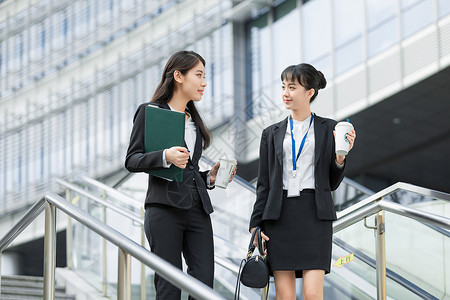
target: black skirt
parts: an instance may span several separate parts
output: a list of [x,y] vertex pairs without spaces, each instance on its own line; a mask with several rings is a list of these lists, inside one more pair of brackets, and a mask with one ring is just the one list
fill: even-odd
[[268,262],[271,276],[275,270],[295,270],[296,278],[302,278],[302,270],[310,270],[317,269],[324,270],[327,275],[330,271],[331,263],[332,239],[332,221],[318,220],[317,213],[314,190],[305,190],[297,197],[287,197],[284,190],[281,214],[279,220],[267,220],[263,222],[264,232],[271,239],[267,243]]

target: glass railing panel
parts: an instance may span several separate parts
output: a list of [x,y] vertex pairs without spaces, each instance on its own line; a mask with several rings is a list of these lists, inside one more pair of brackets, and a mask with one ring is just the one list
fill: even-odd
[[441,200],[432,200],[434,201],[421,202],[412,204],[411,206],[417,209],[449,218],[450,218],[450,203],[449,201]]
[[441,299],[450,288],[450,282],[445,279],[450,277],[450,238],[437,231],[432,228],[412,219],[403,217],[392,213],[386,212],[385,216],[386,230],[385,236],[386,248],[386,267],[390,269],[434,296]]
[[[105,282],[106,283],[107,295],[114,297],[117,293],[116,288],[117,282],[118,260],[118,247],[108,242],[104,246],[104,239],[89,229],[77,222],[72,220],[72,246],[73,270],[82,275],[84,279],[101,292],[103,291]],[[73,203],[91,215],[95,217],[114,229],[140,244],[141,244],[141,224],[117,212],[97,204],[86,197],[71,192]],[[141,264],[138,260],[131,258],[131,281],[132,285],[141,285]],[[154,271],[147,267],[145,269],[146,279],[153,277]],[[106,281],[104,279],[103,266],[106,265]],[[154,284],[148,286],[149,293]],[[148,249],[146,239],[144,245]],[[103,247],[106,246],[105,252]],[[110,202],[108,198],[105,199]]]
[[[329,275],[325,276],[325,282],[324,293],[327,293],[326,287],[332,291],[328,291],[329,299],[377,299],[377,293],[376,270],[374,266],[375,262],[375,257],[368,257],[372,260],[370,264],[362,257],[355,253],[344,249],[338,245],[334,244],[332,256],[332,269]],[[388,299],[422,299],[422,298],[387,276],[386,281],[386,291]],[[348,257],[352,253],[354,254],[353,259],[339,267],[334,265],[339,259]],[[333,294],[341,294],[338,298],[334,298]],[[367,233],[369,235],[373,237],[373,234]]]
[[[373,229],[369,229],[365,227],[363,221],[360,221],[334,234],[334,236],[344,241],[355,249],[360,251],[370,257],[375,258],[376,253],[375,250],[375,241],[373,231]],[[372,216],[367,218],[367,223],[372,226],[374,226],[374,217]]]
[[[69,219],[72,224],[72,237],[67,237],[68,239],[72,239],[72,252],[73,270],[79,274],[88,282],[98,290],[102,290],[103,283],[102,280],[102,259],[103,255],[102,251],[103,239],[98,235],[83,225],[72,219]],[[93,216],[99,219],[102,219],[102,211],[100,207],[92,204],[85,197],[72,193],[72,202],[83,210],[88,212]]]
[[[391,213],[385,212],[385,225],[386,267],[390,270],[432,295],[440,299],[450,287],[444,278],[448,278],[450,270],[450,264],[449,260],[450,250],[450,238],[437,231],[432,228],[412,219]],[[364,227],[363,221],[360,221],[336,233],[335,236],[344,241],[352,247],[372,258],[375,259],[375,240],[373,230]],[[445,216],[448,210],[448,204],[443,201],[435,200],[426,202],[411,202],[410,205],[422,210],[436,213]],[[367,225],[374,226],[374,217],[372,216],[367,218]],[[388,284],[388,294],[393,293]]]
[[333,200],[335,204],[335,209],[338,211],[344,210],[346,208],[364,199],[373,194],[374,192],[364,187],[359,184],[348,178],[344,178],[339,187],[333,193]]

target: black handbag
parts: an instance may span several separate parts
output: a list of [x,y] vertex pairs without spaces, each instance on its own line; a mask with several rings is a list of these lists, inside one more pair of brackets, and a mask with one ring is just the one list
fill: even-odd
[[[235,295],[235,299],[239,299],[240,289],[240,283],[248,287],[253,288],[263,288],[267,286],[269,281],[269,269],[266,260],[266,256],[263,251],[261,235],[261,231],[260,227],[256,227],[252,234],[249,245],[248,250],[247,256],[241,262],[236,284]],[[254,240],[255,236],[257,237],[259,254],[252,255],[255,249]],[[267,290],[266,298],[267,299],[268,290]]]

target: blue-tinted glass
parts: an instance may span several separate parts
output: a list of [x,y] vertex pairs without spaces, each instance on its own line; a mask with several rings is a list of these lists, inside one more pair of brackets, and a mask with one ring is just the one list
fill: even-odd
[[370,0],[366,0],[366,4],[367,22],[369,30],[380,25],[385,23],[386,21],[396,17],[396,11],[397,1],[388,1]]
[[67,37],[68,29],[68,20],[69,19],[65,18],[62,23],[62,32],[64,37]]
[[362,34],[363,24],[364,20],[363,19],[363,1],[357,0],[334,0],[334,22],[333,26],[335,41],[335,46],[339,46],[345,44],[349,41]]
[[302,13],[302,43],[304,56],[303,61],[312,61],[329,54],[331,50],[331,15],[329,1],[325,0],[318,0],[314,1],[310,1],[303,6]]
[[269,63],[271,59],[270,52],[270,33],[267,24],[268,15],[264,14],[248,24],[247,31],[247,52],[250,58],[246,66],[246,79],[248,83],[246,86],[246,97],[247,105],[245,113],[248,120],[254,117],[255,111],[259,104],[262,94],[266,92],[270,87],[270,82],[271,76]]
[[439,9],[439,16],[442,17],[448,15],[446,14],[450,14],[450,1],[448,0],[440,0],[438,1]]
[[45,48],[45,30],[42,30],[39,35],[39,44],[42,49]]
[[83,21],[86,23],[88,23],[90,18],[90,6],[86,6],[85,8],[84,6],[83,13]]
[[19,59],[22,59],[23,55],[23,42],[20,40],[19,39],[17,46],[17,54]]
[[18,170],[18,181],[17,179],[18,184],[21,184],[22,182],[22,156],[19,156],[18,159],[18,164],[17,162]]
[[44,174],[44,149],[41,145],[40,150],[40,175],[43,176]]
[[273,42],[274,48],[273,61],[274,65],[273,70],[274,71],[273,78],[279,81],[281,72],[289,65],[300,63],[300,32],[298,11],[294,9],[294,10],[284,16],[273,24]]
[[[414,1],[406,1],[413,4],[403,7],[402,14],[402,26],[403,32],[402,37],[404,38],[409,36],[420,30],[433,22],[433,0]],[[401,5],[403,5],[404,0],[403,0]]]
[[374,28],[369,30],[368,35],[368,56],[371,57],[388,48],[396,43],[398,38],[396,27],[397,27],[397,23],[396,18],[383,22]]
[[409,7],[417,5],[418,3],[424,1],[422,0],[401,0],[401,8],[404,9],[408,8]]
[[339,74],[362,62],[364,57],[363,52],[363,48],[362,37],[359,37],[351,41],[348,41],[345,45],[337,49],[335,53],[335,75]]

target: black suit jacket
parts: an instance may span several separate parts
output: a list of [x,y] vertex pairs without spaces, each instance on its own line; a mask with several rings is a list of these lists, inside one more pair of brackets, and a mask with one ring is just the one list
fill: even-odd
[[[208,171],[200,172],[198,162],[202,154],[202,138],[200,130],[196,123],[196,142],[193,157],[189,159],[187,166],[183,171],[183,181],[179,182],[166,180],[157,176],[149,175],[148,186],[145,202],[145,206],[152,203],[158,203],[184,209],[189,209],[193,204],[192,189],[197,187],[205,212],[209,214],[213,212],[212,205],[207,190],[206,182]],[[134,117],[134,122],[125,162],[126,169],[131,172],[144,172],[163,168],[163,150],[156,151],[145,153],[144,142],[145,114],[145,106],[150,103],[144,103],[139,106]],[[165,109],[171,109],[167,104],[158,104],[159,107]]]
[[[257,196],[250,222],[250,229],[256,226],[263,226],[262,221],[267,220],[275,220],[279,218],[281,210],[283,195],[283,143],[288,123],[288,117],[284,120],[268,127],[263,131],[261,138],[259,168],[257,187]],[[322,220],[336,220],[336,214],[332,198],[331,191],[336,190],[344,176],[344,168],[339,168],[336,164],[335,145],[333,131],[337,122],[333,120],[320,117],[315,115],[314,120],[315,146],[315,198],[317,210],[317,217]]]

